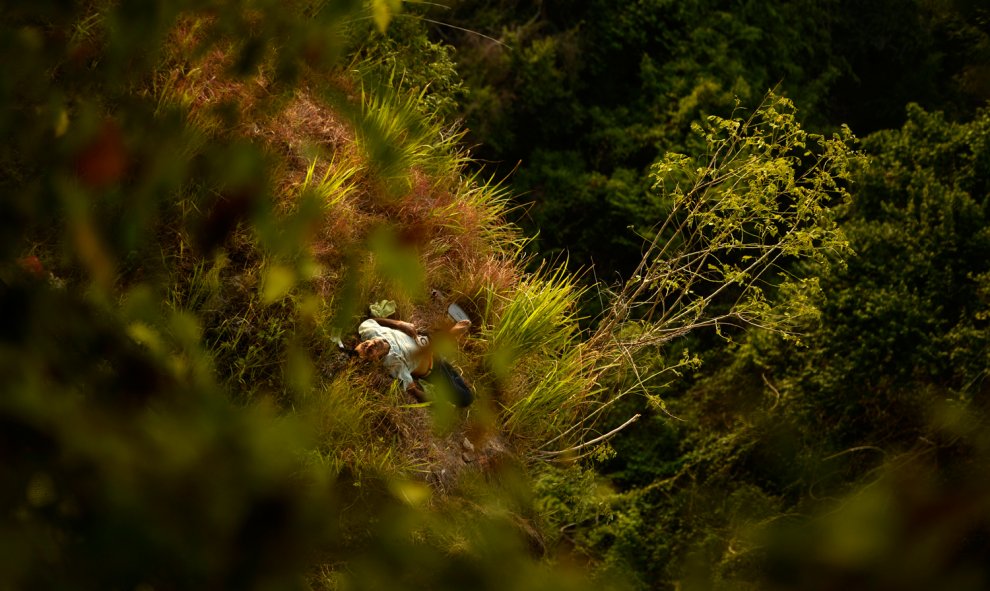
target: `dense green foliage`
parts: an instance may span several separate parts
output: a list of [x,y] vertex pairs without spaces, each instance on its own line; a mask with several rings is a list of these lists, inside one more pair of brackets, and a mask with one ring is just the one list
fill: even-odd
[[[990,586],[990,413],[990,11],[976,0],[580,1],[416,3],[397,0],[45,1],[0,7],[0,132],[0,560],[2,588],[581,589],[983,589]],[[444,350],[472,383],[479,401],[468,411],[414,403],[375,368],[338,352],[372,302],[389,301],[397,316],[423,323],[446,319],[446,298],[459,302],[476,323],[462,350]]]
[[[974,2],[923,2],[907,0],[872,2],[799,0],[726,2],[717,0],[544,1],[533,4],[507,1],[452,3],[449,11],[437,9],[434,18],[461,25],[475,33],[439,28],[437,34],[456,44],[458,67],[467,84],[463,113],[483,159],[495,162],[502,171],[515,170],[513,185],[522,202],[532,203],[520,223],[538,233],[540,253],[570,252],[572,265],[595,264],[599,277],[610,282],[615,272],[628,273],[639,259],[639,241],[626,228],[644,232],[665,213],[665,206],[650,193],[644,170],[667,151],[694,152],[689,125],[711,114],[728,116],[737,98],[751,108],[772,88],[794,100],[812,130],[829,132],[845,122],[859,135],[901,124],[907,101],[960,114],[971,112],[987,95],[990,38],[986,30],[986,11]],[[498,46],[481,34],[500,39]]]
[[[469,29],[468,33],[437,26],[433,34],[456,45],[457,68],[466,81],[462,112],[488,166],[515,171],[511,182],[525,208],[519,223],[540,233],[533,252],[577,266],[594,265],[594,278],[627,287],[658,229],[676,205],[662,192],[652,191],[649,170],[671,150],[703,159],[710,154],[689,129],[737,107],[754,108],[768,87],[792,99],[806,128],[831,132],[847,123],[860,138],[863,157],[848,169],[850,202],[829,204],[850,251],[839,264],[816,266],[784,259],[785,275],[810,277],[809,289],[772,293],[808,312],[792,332],[722,330],[727,341],[704,332],[637,355],[637,372],[618,373],[609,387],[621,393],[655,375],[644,402],[624,396],[609,419],[613,427],[639,411],[648,417],[613,439],[614,455],[594,470],[586,466],[546,471],[539,484],[541,506],[556,529],[558,547],[596,562],[606,578],[617,572],[632,574],[642,588],[983,588],[989,581],[985,493],[988,354],[988,117],[989,11],[978,2],[650,2],[589,2],[459,2],[433,16]],[[668,310],[674,290],[649,310]],[[730,224],[729,205],[712,221]],[[661,236],[660,247],[671,248],[671,236]]]
[[[578,486],[545,481],[547,496],[570,511],[553,519],[572,524],[572,542],[614,570],[637,572],[644,587],[663,586],[677,580],[703,588],[778,585],[788,588],[936,588],[951,579],[954,588],[980,589],[988,582],[986,482],[981,478],[990,459],[986,436],[990,334],[987,273],[990,262],[987,129],[990,113],[982,110],[971,123],[953,124],[912,104],[904,128],[874,133],[861,144],[868,158],[853,174],[854,200],[840,209],[841,227],[856,255],[821,277],[820,318],[803,326],[801,348],[773,332],[748,332],[726,348],[708,348],[704,365],[689,387],[668,391],[665,408],[680,420],[661,413],[613,441],[617,456],[602,467],[621,492]],[[938,507],[953,513],[926,523],[923,514]],[[905,554],[914,557],[909,569],[900,561]]]

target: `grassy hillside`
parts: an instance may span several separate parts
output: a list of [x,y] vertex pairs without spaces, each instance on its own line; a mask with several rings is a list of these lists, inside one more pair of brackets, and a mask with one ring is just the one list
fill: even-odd
[[[2,446],[5,515],[0,523],[4,586],[47,588],[388,587],[485,588],[499,581],[543,588],[581,588],[580,580],[537,559],[545,551],[524,475],[538,450],[564,447],[581,438],[580,416],[594,402],[594,365],[577,339],[576,288],[566,274],[522,272],[522,235],[504,220],[508,195],[496,182],[467,172],[460,129],[441,118],[443,89],[423,86],[447,51],[421,37],[386,40],[372,23],[384,24],[392,8],[273,2],[239,8],[208,2],[140,8],[129,2],[82,2],[65,11],[54,4],[4,10],[5,60],[17,64],[4,77],[2,130],[12,138],[0,156],[5,193],[2,261]],[[462,350],[448,352],[478,393],[470,409],[416,404],[375,365],[354,360],[338,350],[337,338],[352,344],[370,303],[396,301],[398,318],[441,329],[447,304],[456,301],[472,316],[473,328]],[[407,50],[433,56],[417,69],[394,60],[415,58]]]
[[[352,413],[351,429],[366,436],[343,445],[338,433],[330,433],[326,444],[341,448],[322,460],[360,469],[364,461],[404,472],[412,470],[449,483],[462,468],[460,444],[467,434],[483,450],[512,450],[525,458],[533,449],[573,423],[575,409],[590,395],[592,367],[581,364],[573,306],[579,293],[568,276],[551,272],[524,274],[519,253],[524,239],[504,218],[507,195],[495,182],[467,173],[458,130],[423,109],[427,92],[401,87],[394,69],[386,71],[366,57],[327,77],[312,81],[272,108],[240,118],[251,122],[242,139],[261,146],[273,175],[273,213],[300,242],[282,252],[266,250],[248,228],[240,227],[211,256],[176,257],[175,302],[207,320],[204,342],[235,397],[249,401],[265,395],[298,412],[322,414]],[[475,328],[461,351],[449,351],[478,391],[479,403],[463,416],[450,414],[447,408],[419,408],[375,366],[353,361],[336,349],[336,337],[354,344],[358,322],[369,315],[368,305],[384,299],[396,301],[395,317],[438,330],[451,324],[445,309],[453,301],[469,312]],[[265,78],[233,83],[213,74],[223,56],[209,56],[205,62],[184,65],[198,75],[172,87],[164,100],[189,103],[191,121],[209,121],[211,106],[235,96],[239,108],[264,100]],[[550,364],[560,377],[553,392],[541,391]],[[175,251],[195,253],[181,236]],[[443,425],[440,434],[431,429],[430,416]]]

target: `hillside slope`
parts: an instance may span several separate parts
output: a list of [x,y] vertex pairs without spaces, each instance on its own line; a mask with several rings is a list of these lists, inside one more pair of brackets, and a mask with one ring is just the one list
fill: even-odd
[[[383,588],[483,588],[496,583],[580,589],[581,581],[532,558],[542,550],[520,467],[539,445],[564,445],[589,389],[573,316],[576,291],[561,274],[525,275],[519,269],[520,234],[503,222],[506,195],[492,182],[466,173],[458,133],[431,115],[431,98],[375,60],[373,47],[347,65],[340,59],[370,35],[362,8],[260,2],[242,10],[206,2],[148,11],[128,3],[81,2],[68,11],[51,4],[3,9],[4,57],[14,66],[2,77],[0,126],[11,139],[0,153],[2,204],[0,366],[4,517],[0,518],[1,586],[16,588]],[[413,405],[376,366],[352,361],[337,350],[336,338],[350,339],[371,302],[395,300],[398,317],[426,325],[442,324],[446,304],[456,300],[473,317],[474,329],[461,352],[449,352],[476,389],[479,401],[467,411]]]
[[[459,145],[461,133],[422,108],[426,92],[398,88],[393,75],[378,85],[374,80],[381,72],[365,47],[363,61],[322,76],[313,75],[288,96],[273,99],[264,73],[242,80],[227,77],[223,50],[193,62],[180,59],[166,75],[172,81],[159,102],[189,105],[188,120],[206,133],[259,146],[268,162],[272,186],[272,213],[284,234],[295,230],[295,243],[287,245],[240,225],[223,239],[206,238],[217,247],[204,258],[195,235],[180,235],[173,250],[183,254],[171,261],[181,308],[204,318],[205,343],[235,398],[244,401],[270,396],[281,406],[328,423],[326,416],[349,408],[351,438],[341,436],[338,427],[327,426],[319,450],[320,460],[358,470],[368,465],[424,476],[441,491],[450,487],[467,462],[484,468],[508,450],[521,458],[571,426],[567,421],[592,390],[592,366],[582,367],[576,333],[575,303],[578,291],[567,276],[551,273],[525,275],[519,253],[524,239],[505,219],[508,195],[496,183],[465,172],[468,156]],[[474,329],[461,351],[447,351],[477,391],[479,401],[465,413],[438,404],[424,408],[394,387],[381,368],[349,358],[335,347],[337,337],[354,345],[358,322],[369,315],[369,304],[383,300],[396,301],[396,317],[437,331],[451,325],[446,306],[455,301],[472,316]],[[516,417],[539,401],[548,367],[565,359],[568,391],[554,393],[549,416]],[[205,215],[205,228],[224,224],[213,220],[240,206],[238,197],[220,196]],[[216,112],[232,107],[241,110],[239,127],[223,129]],[[513,323],[536,325],[528,343],[513,343]]]

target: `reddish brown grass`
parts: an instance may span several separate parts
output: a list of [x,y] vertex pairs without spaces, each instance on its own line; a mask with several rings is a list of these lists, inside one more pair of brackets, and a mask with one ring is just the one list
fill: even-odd
[[[365,300],[385,298],[398,300],[401,316],[422,326],[441,327],[447,322],[446,305],[455,300],[479,323],[486,290],[508,295],[521,278],[521,268],[504,244],[497,243],[498,218],[458,192],[464,190],[460,178],[433,178],[418,168],[406,171],[408,188],[396,198],[383,198],[382,179],[376,179],[357,143],[355,130],[348,121],[304,86],[287,99],[273,96],[263,73],[244,80],[229,76],[230,50],[217,49],[196,60],[181,61],[184,74],[176,74],[175,93],[187,99],[193,121],[209,130],[217,123],[215,108],[224,103],[236,104],[240,123],[233,129],[213,129],[214,133],[234,133],[261,144],[277,164],[273,172],[277,206],[287,212],[293,208],[314,157],[318,159],[313,176],[321,179],[329,166],[357,166],[356,189],[326,208],[312,231],[308,252],[323,270],[312,282],[315,293],[328,303],[338,296],[349,265],[358,264],[359,296]],[[461,418],[454,428],[446,434],[436,432],[427,409],[401,407],[412,399],[393,399],[391,381],[370,367],[362,379],[345,370],[349,386],[372,397],[365,420],[366,436],[398,441],[394,452],[404,458],[403,464],[423,467],[421,475],[439,491],[449,490],[465,470],[482,470],[506,449],[494,425],[495,410],[486,410],[487,401],[481,398],[472,409],[474,419]],[[417,302],[389,292],[387,278],[378,277],[367,246],[368,235],[382,225],[393,228],[399,244],[417,253],[426,272],[427,297]],[[463,438],[476,441],[478,461],[466,462],[462,455]],[[468,380],[483,375],[484,370],[469,359],[465,367]],[[177,31],[186,47],[194,46],[195,32]],[[357,448],[344,452],[345,461],[364,462]],[[334,82],[345,88],[351,82],[339,71]],[[330,384],[339,376],[320,373],[323,383]],[[334,435],[328,424],[322,427],[330,438]],[[428,297],[434,289],[440,295]]]

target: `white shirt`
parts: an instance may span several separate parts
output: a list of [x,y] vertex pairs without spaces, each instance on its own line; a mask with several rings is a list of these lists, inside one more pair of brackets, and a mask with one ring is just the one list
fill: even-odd
[[358,326],[358,333],[362,340],[381,338],[387,341],[390,348],[382,363],[391,376],[401,381],[404,390],[415,382],[411,372],[417,367],[416,353],[428,344],[428,339],[424,336],[420,336],[418,341],[402,331],[383,326],[373,319],[367,319]]

